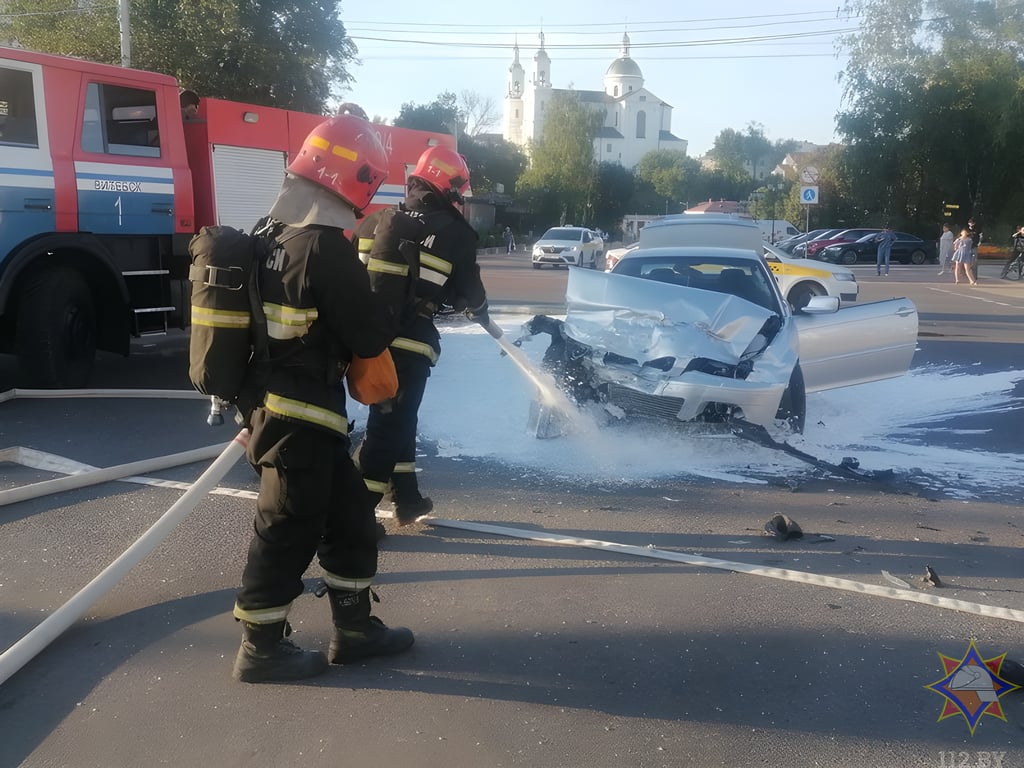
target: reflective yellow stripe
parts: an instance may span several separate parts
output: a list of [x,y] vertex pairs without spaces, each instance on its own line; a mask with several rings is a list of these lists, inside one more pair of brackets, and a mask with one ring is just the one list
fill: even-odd
[[772,263],[768,265],[773,273],[782,275],[799,276],[811,276],[826,279],[832,276],[832,273],[827,271],[804,267],[798,267],[793,265],[777,263]]
[[373,493],[386,494],[390,488],[390,483],[370,479],[364,477],[364,483],[367,489]]
[[324,138],[319,136],[309,136],[309,143],[313,146],[317,148],[322,150],[326,150],[330,145],[328,141]]
[[408,275],[409,267],[407,264],[398,264],[371,257],[367,263],[367,267],[368,271],[397,275],[404,277]]
[[324,581],[328,587],[335,589],[342,589],[348,591],[357,592],[372,586],[372,579],[346,578],[325,570],[323,574]]
[[325,427],[341,434],[347,434],[348,425],[346,420],[339,414],[331,410],[271,393],[266,396],[265,406],[267,410],[280,416],[293,418],[313,424]]
[[374,242],[374,238],[359,237],[357,243],[358,241],[357,250],[361,253],[368,253],[372,248]]
[[345,159],[350,161],[354,161],[358,158],[358,154],[352,149],[340,145],[336,145],[331,148],[332,153]]
[[393,471],[395,473],[416,473],[416,466],[415,462],[396,462]]
[[428,269],[423,268],[422,265],[418,276],[422,279],[438,286],[444,286],[449,279],[447,275]]
[[270,608],[250,610],[243,609],[236,603],[233,609],[233,614],[236,619],[255,624],[270,624],[285,620],[290,610],[291,604]]
[[318,312],[315,307],[307,308],[297,308],[264,302],[263,306],[268,325],[268,334],[272,339],[283,340],[297,338],[305,335],[309,327],[318,317]]
[[450,275],[453,268],[452,263],[427,252],[420,250],[419,257],[421,266],[427,266],[446,275]]
[[390,346],[397,349],[408,351],[424,355],[429,359],[432,365],[437,364],[438,356],[433,347],[427,344],[404,337],[396,337],[392,342]]
[[235,311],[219,310],[191,305],[191,324],[217,328],[248,328],[251,320],[249,311]]

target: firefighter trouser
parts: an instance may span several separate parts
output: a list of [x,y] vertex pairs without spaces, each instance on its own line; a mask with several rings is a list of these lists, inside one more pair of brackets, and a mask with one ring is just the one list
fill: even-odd
[[353,589],[366,587],[377,570],[376,524],[369,496],[361,477],[349,455],[347,437],[269,416],[262,407],[253,412],[253,432],[246,456],[261,475],[253,535],[234,612],[237,618],[258,624],[284,620],[291,602],[304,591],[303,575],[315,554],[331,582],[343,586],[350,581]]
[[392,350],[398,382],[398,390],[395,398],[382,406],[370,406],[365,433],[357,454],[358,466],[367,487],[373,493],[385,494],[392,484],[393,477],[397,478],[393,485],[396,501],[415,501],[419,496],[415,475],[416,440],[419,409],[430,373],[430,361],[422,354],[400,350]]

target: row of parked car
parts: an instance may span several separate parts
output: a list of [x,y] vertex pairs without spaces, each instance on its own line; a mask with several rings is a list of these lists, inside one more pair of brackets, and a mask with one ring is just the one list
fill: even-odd
[[[798,258],[804,258],[839,264],[852,265],[860,261],[875,262],[879,243],[876,238],[882,230],[875,228],[834,228],[813,230],[777,243],[777,248]],[[907,264],[923,264],[937,261],[937,241],[927,240],[905,232],[895,232],[897,239],[893,242],[890,255],[891,261]]]

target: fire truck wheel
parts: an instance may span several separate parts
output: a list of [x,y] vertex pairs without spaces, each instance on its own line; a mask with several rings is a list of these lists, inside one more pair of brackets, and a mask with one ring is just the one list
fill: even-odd
[[43,388],[74,388],[86,386],[91,378],[96,348],[96,314],[93,299],[86,282],[76,270],[64,267],[40,271],[28,278],[21,297],[18,315],[16,344],[22,385]]

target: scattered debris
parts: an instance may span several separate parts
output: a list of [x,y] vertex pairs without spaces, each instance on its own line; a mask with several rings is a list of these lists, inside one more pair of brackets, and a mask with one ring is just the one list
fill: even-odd
[[882,570],[881,573],[886,580],[895,586],[907,589],[911,589],[911,585],[908,583],[892,575],[886,570]]
[[922,578],[922,582],[931,586],[938,588],[940,588],[944,586],[935,570],[929,565],[925,565],[925,574]]
[[786,515],[780,514],[776,514],[763,526],[763,535],[770,536],[782,541],[803,537],[803,532],[799,524]]
[[936,528],[924,525],[920,523],[917,523],[916,526],[919,529],[928,530],[933,531],[940,532],[941,529]]
[[820,459],[802,451],[785,442],[776,441],[762,425],[755,424],[739,419],[732,419],[729,423],[732,434],[762,446],[778,450],[804,461],[817,469],[838,477],[875,483],[894,492],[909,495],[922,496],[931,491],[915,483],[899,478],[893,469],[875,470],[863,470],[859,468],[859,461],[853,457],[845,457],[837,464]]

